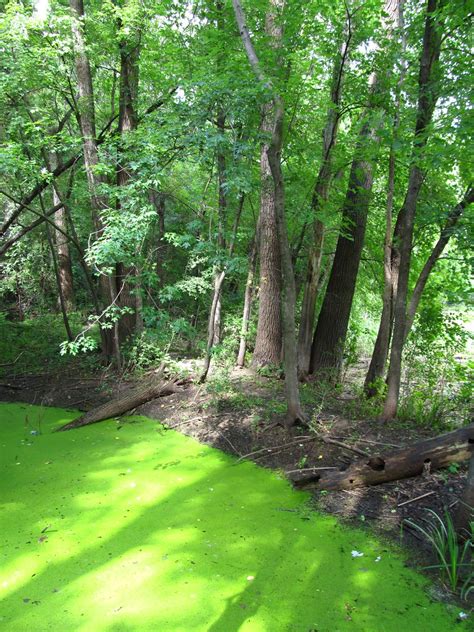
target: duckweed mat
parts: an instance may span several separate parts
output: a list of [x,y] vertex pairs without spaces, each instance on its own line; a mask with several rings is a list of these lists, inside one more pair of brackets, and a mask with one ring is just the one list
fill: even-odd
[[1,504],[0,629],[8,631],[27,630],[83,631],[226,632],[336,632],[341,631],[396,632],[404,628],[421,632],[468,629],[456,620],[458,610],[429,600],[424,577],[405,567],[402,556],[364,531],[345,528],[333,518],[310,511],[307,494],[295,492],[281,476],[247,462],[238,464],[230,457],[145,418],[135,417],[106,422],[63,433],[53,432],[56,427],[77,416],[78,412],[16,404],[0,404]]

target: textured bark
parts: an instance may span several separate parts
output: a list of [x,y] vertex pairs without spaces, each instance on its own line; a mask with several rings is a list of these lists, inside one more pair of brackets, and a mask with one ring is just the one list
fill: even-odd
[[397,293],[394,311],[394,326],[387,383],[388,387],[382,419],[390,419],[396,416],[400,387],[403,349],[405,338],[407,316],[406,309],[414,225],[417,202],[424,176],[420,164],[428,137],[428,129],[431,123],[438,95],[438,74],[437,70],[442,38],[441,30],[434,13],[442,5],[444,0],[428,0],[422,52],[420,63],[418,107],[415,128],[412,159],[407,190],[403,206],[400,212],[402,216],[400,246],[400,261]]
[[[129,41],[122,37],[119,42],[120,62],[119,99],[119,119],[118,126],[122,144],[126,140],[126,136],[136,129],[138,120],[135,106],[138,88],[139,35],[136,41]],[[121,343],[142,327],[141,300],[139,293],[139,286],[138,271],[135,265],[125,265],[119,262],[116,267],[118,298],[117,302],[119,307],[127,307],[133,311],[122,315],[119,322],[119,335]],[[119,161],[117,171],[117,187],[127,187],[132,176],[127,164],[127,159],[120,155],[123,151],[123,146],[119,152]],[[122,25],[120,19],[116,25],[120,29]]]
[[303,292],[303,296],[298,341],[298,371],[300,378],[304,378],[309,370],[314,323],[317,294],[317,290],[319,282],[322,256],[325,232],[325,226],[318,218],[313,225],[313,231],[311,247],[308,257],[308,261],[306,277]]
[[[226,274],[225,268],[215,276],[214,283],[214,291],[208,321],[208,337],[203,371],[200,377],[200,383],[204,382],[207,378],[207,376],[210,366],[212,354],[212,350],[215,344],[218,344],[219,336],[216,330],[220,325],[221,293]],[[228,249],[228,256],[230,259],[233,255],[239,224],[244,202],[244,195],[242,194],[240,200],[238,209],[235,218],[231,237]]]
[[[96,315],[99,316],[101,312],[100,300],[88,265],[85,259],[85,253],[79,241],[78,237],[69,207],[67,203],[67,195],[65,198],[60,192],[58,187],[55,191],[62,197],[68,225],[70,238],[76,249],[78,257],[79,264],[83,270],[86,282],[90,292]],[[106,344],[105,337],[105,331],[100,328],[101,341],[103,346]]]
[[91,70],[86,50],[85,36],[83,27],[84,13],[83,0],[69,0],[73,18],[72,27],[74,50],[74,56],[79,95],[78,101],[79,121],[82,136],[84,160],[92,205],[93,217],[97,230],[100,230],[100,212],[108,206],[105,197],[101,196],[98,189],[103,180],[96,174],[96,168],[99,161],[98,148],[96,136],[95,109]]
[[237,366],[242,368],[245,363],[245,357],[249,324],[254,290],[254,281],[256,269],[258,251],[257,246],[259,238],[259,228],[257,222],[257,229],[255,237],[253,241],[250,253],[247,279],[244,296],[244,303],[239,347],[236,364]]
[[386,209],[386,224],[384,242],[384,286],[382,300],[382,309],[379,327],[373,352],[364,383],[364,391],[368,398],[377,395],[377,381],[383,378],[387,362],[393,323],[393,311],[398,281],[399,263],[399,255],[397,242],[401,217],[397,223],[394,235],[392,239],[392,226],[395,185],[395,161],[396,157],[395,142],[399,136],[401,99],[402,89],[406,74],[407,66],[405,61],[406,47],[406,36],[404,30],[403,7],[403,1],[400,0],[399,13],[399,28],[401,36],[401,46],[402,66],[397,86],[397,92],[393,125],[393,140],[390,148],[388,174]]
[[164,371],[161,366],[154,376],[144,384],[82,415],[78,418],[60,427],[57,431],[63,431],[88,425],[122,415],[153,399],[178,392],[180,389],[177,387],[184,382],[175,378],[167,379],[164,376]]
[[[68,311],[74,308],[74,295],[71,258],[67,230],[66,211],[61,199],[57,181],[53,180],[52,191],[53,204],[57,209],[53,217],[54,224],[58,227],[51,236],[48,224],[46,228],[49,241],[51,237],[55,251],[53,261],[57,278],[59,295],[58,302],[60,309]],[[50,173],[55,171],[61,161],[57,153],[42,147],[40,150],[45,166]],[[52,137],[59,133],[72,114],[72,110],[68,110],[59,122],[48,129],[48,135]],[[22,99],[29,117],[33,122],[37,123],[39,118],[34,109],[30,105],[26,95]],[[49,215],[45,209],[43,199],[40,192],[39,199],[44,219]],[[41,6],[45,11],[41,19],[45,19],[49,12],[49,5]]]
[[[260,167],[261,188],[259,222],[260,227],[259,250],[259,302],[256,340],[252,360],[252,366],[257,367],[280,364],[282,345],[282,329],[280,307],[281,285],[281,263],[275,214],[274,186],[267,154],[269,144],[265,143],[261,146]],[[271,133],[273,124],[270,104],[266,104],[263,108],[262,132],[267,134]]]
[[[390,277],[391,301],[384,304],[378,335],[365,383],[365,391],[368,396],[375,395],[374,380],[383,376],[393,324],[393,304],[396,297],[400,258],[399,249],[397,243],[400,237],[403,216],[400,212],[394,234],[394,242],[391,249],[392,254],[391,259]],[[419,303],[430,274],[443,252],[459,219],[468,205],[474,201],[474,190],[470,188],[459,203],[450,212],[440,235],[417,280],[408,306],[405,329],[405,341],[411,330]]]
[[[222,254],[226,246],[225,234],[227,215],[227,196],[226,192],[227,184],[225,142],[225,130],[226,114],[220,101],[217,108],[216,123],[218,138],[216,157],[217,161],[218,213],[218,226],[217,245],[218,249]],[[203,371],[200,377],[201,382],[205,382],[210,366],[213,347],[220,343],[221,333],[222,290],[226,273],[225,267],[215,265],[214,278],[214,288],[208,320],[208,337]],[[223,4],[220,0],[216,0],[216,30],[223,35],[224,26],[223,17]],[[239,221],[243,203],[243,196],[238,209],[228,256],[232,256]],[[218,52],[216,59],[216,66],[217,74],[221,74],[225,51],[222,46]]]
[[[270,141],[266,147],[266,153],[273,183],[274,214],[277,230],[278,245],[281,257],[281,294],[280,305],[283,340],[283,360],[285,375],[285,385],[287,406],[286,425],[290,426],[297,422],[304,420],[300,402],[297,374],[297,358],[295,320],[295,282],[285,216],[284,180],[281,165],[281,154],[283,142],[284,105],[281,97],[261,69],[250,35],[246,26],[242,9],[238,0],[232,0],[237,22],[250,64],[257,78],[272,94],[272,101],[268,103],[267,122],[271,121],[271,134]],[[277,57],[277,66],[281,68],[281,52],[283,33],[281,19],[286,0],[271,0],[266,17],[265,29]],[[259,228],[263,231],[262,223]]]
[[[77,104],[78,108],[78,119],[81,130],[84,161],[91,203],[92,216],[97,236],[102,232],[101,212],[107,207],[107,201],[99,191],[102,180],[98,174],[96,168],[99,162],[98,147],[96,135],[95,109],[91,70],[86,50],[85,36],[83,24],[84,16],[83,0],[70,0],[70,6],[72,14],[72,29],[74,49],[74,57],[79,95]],[[121,369],[121,356],[118,341],[117,325],[115,324],[112,329],[103,330],[102,336],[104,357],[109,361],[114,358],[117,368]],[[100,294],[104,307],[113,304],[116,298],[115,280],[110,276],[100,275],[99,280]]]
[[221,292],[225,276],[225,271],[221,271],[214,279],[214,291],[208,321],[208,337],[206,353],[204,364],[203,371],[200,377],[200,382],[202,383],[206,380],[210,366],[213,346],[215,345],[216,333],[216,320],[217,310],[220,308]]
[[[218,184],[218,248],[221,250],[225,249],[225,229],[227,213],[227,203],[226,188],[227,184],[226,169],[226,159],[224,151],[219,147],[217,154]],[[213,304],[215,300],[215,307],[213,315],[213,337],[212,344],[215,345],[219,344],[221,335],[221,307],[222,297],[221,292],[225,275],[221,281],[222,271],[217,271],[214,280],[214,291]],[[217,127],[223,141],[225,133],[225,112],[220,108],[217,115]],[[221,3],[217,3],[220,12],[222,10]],[[223,25],[219,19],[220,29]]]
[[374,485],[419,475],[429,466],[430,471],[448,466],[453,463],[459,463],[472,458],[474,451],[474,423],[455,431],[430,439],[418,442],[407,448],[401,449],[382,455],[377,455],[358,461],[344,470],[332,471],[321,474],[300,474],[293,477],[293,484],[300,489],[310,489],[314,488],[330,490],[350,489],[363,486]]
[[[66,237],[60,231],[56,231],[55,236],[55,240],[57,253],[58,267],[58,279],[66,309],[69,311],[74,308],[74,294],[72,270],[71,257],[69,243]],[[61,206],[54,215],[54,221],[57,226],[67,233],[67,220],[65,208]],[[60,200],[55,189],[53,189],[53,204],[59,204]]]
[[[309,369],[311,373],[339,374],[342,362],[344,348],[365,235],[368,210],[372,191],[374,167],[380,140],[378,134],[382,119],[382,114],[376,106],[376,97],[380,91],[380,78],[374,72],[371,78],[371,103],[364,113],[350,173],[347,193],[342,212],[342,229],[338,241],[332,270],[313,339]],[[384,7],[385,15],[385,24],[388,35],[392,33],[398,19],[398,2],[394,0],[386,0]]]
[[50,249],[53,266],[56,282],[58,292],[59,304],[67,337],[69,341],[73,341],[73,335],[70,326],[68,314],[68,308],[66,299],[63,293],[63,288],[55,245],[51,234],[49,224],[46,224],[46,230],[47,238]]
[[315,314],[317,294],[324,240],[324,225],[317,216],[328,197],[331,173],[332,159],[333,152],[336,142],[340,114],[339,110],[341,102],[343,81],[346,66],[349,56],[349,48],[352,37],[352,32],[349,16],[343,45],[338,52],[334,65],[330,93],[330,105],[323,134],[323,145],[322,160],[313,193],[311,206],[314,219],[313,226],[313,236],[308,256],[307,272],[304,287],[298,342],[298,368],[300,377],[304,377],[309,369]]
[[[281,294],[280,303],[283,345],[283,361],[285,377],[285,386],[287,406],[285,425],[289,427],[300,421],[306,420],[301,408],[297,371],[297,346],[295,320],[295,306],[296,300],[295,281],[285,215],[285,194],[281,158],[283,142],[284,104],[280,94],[274,93],[273,98],[273,120],[271,141],[267,149],[267,155],[274,186],[274,210],[277,229],[278,243],[281,259]],[[266,20],[266,32],[272,39],[272,44],[278,52],[278,62],[281,67],[282,61],[280,56],[283,34],[283,27],[281,23],[281,13],[285,6],[285,0],[271,0],[270,6]]]
[[268,150],[268,157],[274,182],[275,194],[274,198],[279,244],[281,255],[281,267],[282,289],[280,302],[283,343],[283,361],[285,377],[285,386],[287,405],[285,425],[289,427],[305,419],[300,402],[297,372],[297,346],[295,320],[295,305],[296,301],[294,273],[292,263],[285,216],[284,185],[281,164],[281,152],[283,136],[283,104],[278,102],[275,105],[275,124],[272,141]]
[[[373,162],[357,157],[352,164],[348,189],[342,212],[343,228],[338,240],[331,273],[314,335],[311,351],[309,373],[338,372],[342,362],[344,346],[358,271],[365,235],[368,208],[373,181]],[[367,144],[376,143],[377,126],[370,119],[363,125],[358,142],[358,154],[367,149]]]
[[164,262],[166,258],[166,243],[164,238],[165,234],[165,195],[154,191],[150,191],[149,196],[149,200],[154,206],[157,212],[158,220],[157,225],[158,229],[156,255],[156,272],[158,279],[158,283],[161,288],[164,284]]

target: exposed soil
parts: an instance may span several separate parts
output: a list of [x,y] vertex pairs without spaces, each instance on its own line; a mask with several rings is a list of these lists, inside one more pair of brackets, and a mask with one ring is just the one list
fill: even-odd
[[[178,393],[149,402],[135,411],[165,424],[202,442],[242,458],[251,459],[263,466],[282,470],[287,473],[304,468],[340,467],[358,458],[353,452],[310,439],[311,431],[306,428],[285,429],[279,423],[279,415],[271,410],[279,402],[283,405],[282,383],[256,376],[246,369],[232,372],[231,381],[234,394],[241,394],[241,399],[228,397],[225,392],[209,393],[206,386],[192,384]],[[368,525],[376,531],[399,541],[402,533],[406,544],[413,547],[425,558],[424,544],[415,531],[409,529],[403,521],[408,518],[418,522],[425,517],[427,507],[441,514],[445,508],[454,508],[464,483],[466,466],[462,465],[457,472],[442,471],[378,486],[330,493],[315,492],[313,496],[318,508],[359,525]],[[5,377],[0,384],[0,401],[20,401],[50,406],[87,410],[130,388],[134,382],[127,380],[117,381],[117,377],[111,374],[98,377],[79,378],[73,374]],[[375,420],[346,419],[329,407],[317,411],[318,430],[373,455],[403,446],[437,433],[398,424],[382,424]],[[308,414],[314,418],[315,411],[309,407]]]

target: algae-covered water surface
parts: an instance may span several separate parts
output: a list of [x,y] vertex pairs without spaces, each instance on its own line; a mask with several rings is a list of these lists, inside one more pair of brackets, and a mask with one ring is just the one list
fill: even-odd
[[402,557],[364,532],[341,527],[333,518],[313,513],[307,507],[307,495],[293,491],[281,477],[249,463],[239,464],[226,455],[141,417],[110,421],[64,433],[53,433],[55,428],[78,415],[70,411],[4,403],[0,407],[1,459],[1,508],[0,630],[106,631],[235,631],[276,632],[399,631],[403,626],[417,632],[453,630],[457,613],[429,600],[425,592],[426,580],[405,566]]

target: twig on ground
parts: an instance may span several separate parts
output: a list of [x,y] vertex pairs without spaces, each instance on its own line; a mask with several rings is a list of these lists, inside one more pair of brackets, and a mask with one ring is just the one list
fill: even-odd
[[396,444],[388,443],[377,441],[359,438],[356,442],[361,442],[375,445],[379,445],[387,447],[400,448],[404,447],[402,445]]
[[255,457],[259,458],[271,454],[275,454],[289,447],[293,447],[299,443],[305,443],[318,440],[322,441],[327,444],[332,444],[347,450],[354,452],[360,456],[367,457],[367,453],[357,448],[318,433],[311,436],[302,436],[289,443],[262,449],[250,453],[239,458],[237,462],[249,457]]
[[431,491],[424,494],[408,500],[398,504],[397,506],[398,508],[403,506],[417,501],[434,494],[436,492],[432,491]]
[[291,447],[300,443],[305,443],[313,441],[319,437],[313,436],[304,436],[293,441],[285,444],[268,448],[263,448],[253,452],[243,455],[237,460],[236,464],[243,460],[253,456],[262,455],[263,453],[268,454],[273,454],[277,451],[280,451],[287,448],[287,447]]
[[366,457],[369,455],[367,453],[353,446],[351,446],[343,442],[321,435],[317,434],[316,437],[323,441],[325,443],[335,445],[342,448],[353,452],[361,456]]
[[285,474],[289,474],[303,472],[309,471],[314,472],[312,471],[329,470],[334,470],[339,469],[336,467],[312,467],[308,468],[304,468],[292,470],[285,471]]
[[24,352],[23,350],[16,358],[14,361],[0,364],[0,368],[3,368],[15,365],[16,363],[23,354]]
[[241,454],[226,436],[220,431],[216,428],[215,431],[227,442],[234,452],[236,454],[240,456],[241,458]]
[[204,386],[204,384],[201,384],[196,391],[196,392],[192,400],[191,399],[191,404],[193,404],[196,400],[197,398]]
[[194,421],[197,421],[202,419],[202,416],[198,416],[196,417],[184,420],[173,425],[167,424],[171,429],[174,429],[181,426],[185,425]]

